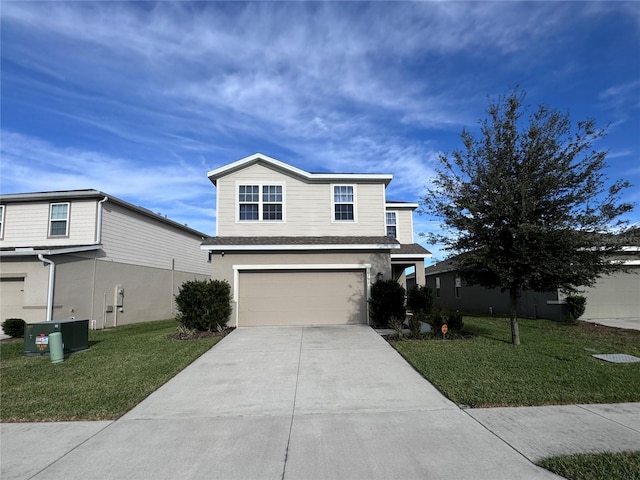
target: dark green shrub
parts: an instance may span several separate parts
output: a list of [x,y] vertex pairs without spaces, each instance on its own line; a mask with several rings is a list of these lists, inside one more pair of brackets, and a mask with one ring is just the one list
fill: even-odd
[[433,303],[433,298],[432,291],[428,286],[413,285],[407,292],[407,308],[414,313],[421,312],[430,313]]
[[449,312],[447,319],[447,323],[449,330],[454,332],[458,332],[462,329],[464,325],[463,318],[462,314],[457,310],[455,311]]
[[569,320],[574,321],[581,317],[584,313],[586,308],[586,299],[584,296],[576,295],[570,295],[572,296],[567,296],[565,300],[568,314]]
[[215,280],[201,281],[195,280],[183,283],[178,294],[175,298],[177,308],[179,312],[176,319],[183,327],[202,331],[225,328],[232,312],[230,286],[227,281]]
[[406,312],[404,304],[405,289],[400,284],[393,280],[379,280],[371,286],[371,294],[369,302],[370,308],[370,316],[372,323],[378,326],[388,326],[393,319],[399,320],[401,322],[404,320]]
[[24,337],[25,324],[24,320],[16,318],[7,318],[2,324],[2,329],[4,333],[12,337],[16,338],[20,338]]
[[446,324],[448,319],[448,314],[446,310],[440,305],[436,305],[432,310],[428,317],[428,321],[432,328],[432,331],[435,336],[441,335],[441,329],[442,325]]

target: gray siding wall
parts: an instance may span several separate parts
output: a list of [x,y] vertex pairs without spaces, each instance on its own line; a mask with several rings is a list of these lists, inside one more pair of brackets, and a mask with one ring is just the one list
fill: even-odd
[[102,242],[105,254],[105,260],[128,264],[168,270],[172,269],[206,275],[210,274],[210,267],[208,263],[208,253],[200,249],[201,237],[174,228],[162,222],[148,217],[107,201],[104,205],[102,224]]
[[[343,182],[309,183],[260,164],[255,164],[217,180],[217,236],[323,236],[376,236],[385,235],[385,192],[383,183],[360,183],[355,186],[356,204],[356,222],[333,222],[333,211],[332,206],[333,184],[354,184],[347,181]],[[283,221],[242,221],[237,221],[238,188],[240,184],[245,185],[268,184],[272,185],[281,184],[284,192]]]
[[[434,304],[465,313],[487,315],[492,311],[494,315],[509,316],[509,294],[501,292],[499,288],[489,289],[476,285],[471,286],[462,281],[460,291],[460,298],[455,297],[455,272],[440,273],[426,276],[426,285],[432,289],[434,297]],[[558,301],[558,294],[554,292],[537,293],[533,292],[524,292],[518,304],[518,316],[525,318],[544,318],[554,320],[562,320],[564,313],[562,305],[548,304],[548,301]],[[436,277],[440,277],[440,298],[436,298]]]
[[58,236],[49,238],[49,208],[50,202],[24,203],[10,203],[5,205],[4,237],[0,242],[0,247],[24,247],[47,246],[84,245],[94,243],[96,234],[97,200],[74,200],[70,202],[69,215],[68,236]]

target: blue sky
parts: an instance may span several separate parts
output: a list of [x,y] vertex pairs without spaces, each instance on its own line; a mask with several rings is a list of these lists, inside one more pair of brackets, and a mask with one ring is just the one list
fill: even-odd
[[[532,107],[542,103],[570,113],[574,122],[592,116],[600,126],[609,125],[608,135],[595,146],[609,151],[609,178],[626,178],[636,186],[626,192],[626,200],[640,202],[640,2],[384,2],[367,3],[211,2],[1,2],[2,105],[0,190],[4,193],[93,188],[118,196],[210,234],[215,231],[215,189],[205,176],[208,171],[259,151],[308,171],[393,173],[388,199],[416,202],[424,195],[439,154],[460,147],[459,133],[464,126],[474,131],[485,112],[488,97],[495,98],[520,85]],[[437,230],[437,224],[424,216],[415,216],[416,233]],[[639,206],[628,218],[640,222]],[[438,246],[426,246],[442,259]]]

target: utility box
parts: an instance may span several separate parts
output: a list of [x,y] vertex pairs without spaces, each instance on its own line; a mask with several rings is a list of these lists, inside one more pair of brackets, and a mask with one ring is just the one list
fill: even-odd
[[25,325],[24,346],[24,352],[26,356],[45,355],[49,355],[49,334],[57,332],[62,333],[62,339],[65,354],[88,349],[89,319],[69,319],[48,322],[28,323]]

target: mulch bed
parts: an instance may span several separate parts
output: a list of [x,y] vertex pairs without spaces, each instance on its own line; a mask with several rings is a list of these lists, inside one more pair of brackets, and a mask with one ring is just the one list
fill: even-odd
[[219,331],[205,331],[183,332],[177,332],[173,334],[169,335],[169,337],[178,340],[191,340],[203,338],[220,337],[222,338],[232,332],[236,327],[229,327]]

